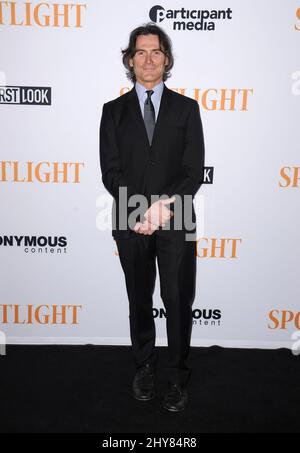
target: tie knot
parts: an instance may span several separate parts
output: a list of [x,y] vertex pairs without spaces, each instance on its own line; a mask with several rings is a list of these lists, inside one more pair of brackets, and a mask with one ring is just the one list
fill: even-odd
[[146,91],[148,98],[149,99],[150,99],[152,94],[155,92],[152,90],[148,90]]

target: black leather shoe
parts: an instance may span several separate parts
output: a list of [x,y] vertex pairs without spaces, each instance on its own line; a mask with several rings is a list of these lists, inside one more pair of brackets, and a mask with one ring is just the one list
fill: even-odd
[[165,395],[163,405],[164,408],[170,411],[176,412],[183,411],[185,408],[187,403],[188,397],[187,391],[186,387],[183,387],[182,385],[174,383],[169,383],[169,387]]
[[155,372],[154,368],[151,364],[146,364],[146,365],[138,369],[134,378],[132,387],[133,393],[134,398],[140,401],[148,401],[154,398],[155,394],[154,382]]

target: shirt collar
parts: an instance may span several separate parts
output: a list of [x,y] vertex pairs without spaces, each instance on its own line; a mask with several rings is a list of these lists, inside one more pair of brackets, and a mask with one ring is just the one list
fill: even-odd
[[[142,98],[146,97],[146,91],[149,89],[147,88],[138,82],[136,80],[135,85],[135,87],[139,98],[144,99]],[[152,89],[154,92],[152,96],[157,95],[155,96],[160,96],[162,93],[164,87],[164,83],[162,80],[161,82],[154,86]]]

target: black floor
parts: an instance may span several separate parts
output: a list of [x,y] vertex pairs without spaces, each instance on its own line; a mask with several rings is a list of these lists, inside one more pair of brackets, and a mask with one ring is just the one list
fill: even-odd
[[189,363],[193,371],[189,387],[189,405],[183,413],[170,413],[160,407],[166,386],[164,368],[167,358],[167,348],[159,348],[159,358],[157,384],[157,398],[149,402],[140,402],[132,399],[131,386],[134,370],[130,347],[102,346],[89,346],[8,346],[6,357],[0,356],[0,432],[36,433],[40,432],[91,433],[228,433],[251,432],[300,432],[300,357],[296,357],[287,349],[265,351],[261,350],[224,349],[220,347],[202,348],[192,348]]

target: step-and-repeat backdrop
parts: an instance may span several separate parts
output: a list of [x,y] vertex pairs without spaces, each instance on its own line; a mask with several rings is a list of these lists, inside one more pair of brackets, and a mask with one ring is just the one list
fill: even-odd
[[[197,241],[197,290],[194,304],[192,345],[212,345],[267,348],[294,347],[300,337],[300,293],[299,289],[300,229],[300,0],[245,0],[161,1],[82,0],[32,1],[0,1],[0,330],[7,343],[130,344],[127,294],[124,277],[110,227],[112,199],[102,184],[99,160],[99,127],[103,103],[120,96],[132,88],[121,62],[121,49],[126,47],[131,30],[149,21],[159,24],[172,39],[175,58],[172,76],[166,83],[168,87],[199,102],[205,136],[206,154],[205,180],[195,199],[198,224]],[[157,345],[166,345],[166,318],[157,274],[153,311],[157,329]]]

